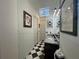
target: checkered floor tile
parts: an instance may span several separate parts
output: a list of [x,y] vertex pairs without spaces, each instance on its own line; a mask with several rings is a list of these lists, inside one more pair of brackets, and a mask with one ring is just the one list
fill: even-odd
[[44,59],[44,42],[43,41],[39,41],[41,42],[37,43],[29,54],[29,56],[33,59]]

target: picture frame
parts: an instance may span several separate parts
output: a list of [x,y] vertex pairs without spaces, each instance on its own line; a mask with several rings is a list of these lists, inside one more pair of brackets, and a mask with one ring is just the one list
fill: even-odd
[[77,0],[61,0],[61,7],[60,5],[61,9],[60,20],[60,25],[61,23],[60,27],[60,31],[64,33],[71,34],[69,35],[77,36]]
[[23,25],[24,27],[28,27],[31,28],[32,26],[32,16],[28,13],[25,11],[23,11]]

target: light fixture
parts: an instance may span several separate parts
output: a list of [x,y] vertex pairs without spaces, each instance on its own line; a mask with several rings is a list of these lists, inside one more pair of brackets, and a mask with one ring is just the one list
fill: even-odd
[[59,8],[58,11],[56,15],[57,16],[59,16],[61,10]]
[[55,16],[57,11],[56,8],[55,8],[53,16]]

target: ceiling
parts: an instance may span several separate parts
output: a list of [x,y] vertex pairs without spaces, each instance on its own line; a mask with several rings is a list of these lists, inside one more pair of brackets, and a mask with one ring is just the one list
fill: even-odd
[[51,10],[52,10],[59,7],[59,1],[61,0],[29,0],[30,3],[38,14],[40,8],[44,8],[47,7]]

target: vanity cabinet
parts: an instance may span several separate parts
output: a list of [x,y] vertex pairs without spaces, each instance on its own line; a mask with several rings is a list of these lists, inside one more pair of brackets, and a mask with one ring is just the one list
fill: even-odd
[[46,43],[45,41],[45,47],[44,48],[45,52],[44,50],[45,54],[45,59],[54,59],[54,54],[57,49],[59,49],[59,45],[57,44],[52,44],[54,43],[50,44],[52,43]]

